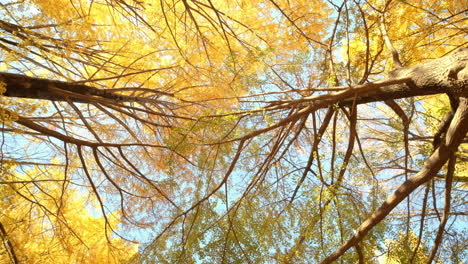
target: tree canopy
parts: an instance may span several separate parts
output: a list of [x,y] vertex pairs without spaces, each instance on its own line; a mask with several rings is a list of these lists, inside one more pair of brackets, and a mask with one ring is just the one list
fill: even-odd
[[466,193],[468,178],[468,52],[467,1],[403,0],[267,0],[263,1],[191,0],[7,0],[0,3],[0,98],[1,130],[0,231],[1,235],[0,262],[11,263],[334,263],[463,263],[467,262]]

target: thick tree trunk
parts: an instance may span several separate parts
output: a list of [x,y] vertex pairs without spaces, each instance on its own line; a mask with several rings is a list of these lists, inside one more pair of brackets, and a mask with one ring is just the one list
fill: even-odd
[[141,100],[137,97],[129,96],[114,93],[112,90],[99,89],[91,86],[80,83],[67,82],[47,79],[27,76],[18,74],[0,72],[0,82],[3,82],[6,86],[6,91],[3,95],[9,97],[47,100],[56,101],[64,101],[69,100],[73,102],[84,103],[88,103],[91,96],[102,99],[123,102],[133,102]]
[[365,221],[361,225],[355,232],[353,236],[340,248],[323,260],[320,264],[330,264],[344,254],[347,250],[356,245],[364,238],[369,231],[379,223],[403,200],[418,187],[435,177],[435,176],[462,142],[468,131],[468,98],[461,98],[460,104],[451,122],[445,140],[440,145],[426,161],[422,169],[416,174],[401,185],[393,194],[389,196],[383,204]]
[[364,103],[381,101],[427,95],[443,93],[465,97],[468,95],[468,48],[462,48],[446,56],[423,63],[415,66],[400,68],[390,72],[387,75],[382,81],[409,79],[409,81],[391,85],[384,86],[365,94],[360,94],[356,100],[357,103]]
[[308,96],[297,100],[280,100],[271,102],[264,110],[275,110],[297,108],[302,109],[295,114],[278,123],[276,127],[285,122],[289,122],[315,110],[328,107],[335,104],[343,106],[348,106],[354,104],[361,104],[373,102],[382,102],[391,100],[411,97],[445,93],[455,97],[468,97],[468,48],[462,48],[446,56],[436,59],[414,66],[402,68],[389,72],[382,80],[351,87],[334,87],[341,88],[340,91],[324,94]]
[[[345,105],[350,103],[355,100],[358,104],[434,94],[445,93],[464,97],[468,96],[468,48],[462,48],[444,57],[414,66],[402,68],[389,72],[387,76],[382,80],[382,84],[379,83],[360,85],[369,88],[364,91],[359,91],[357,98],[353,95],[346,98],[342,98],[341,104]],[[77,102],[87,103],[86,96],[95,96],[116,101],[139,101],[137,97],[119,95],[114,93],[110,90],[100,89],[79,83],[67,82],[39,78],[9,73],[0,73],[0,81],[5,83],[7,90],[4,96],[34,99],[52,100],[56,101],[69,100]],[[280,105],[284,103],[290,105],[303,101],[314,101],[315,96],[291,102],[278,102],[274,105]]]

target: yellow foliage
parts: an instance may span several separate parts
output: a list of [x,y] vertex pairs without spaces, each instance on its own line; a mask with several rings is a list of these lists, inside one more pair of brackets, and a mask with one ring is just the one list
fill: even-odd
[[[411,229],[408,235],[400,231],[399,231],[397,240],[386,240],[385,243],[388,249],[388,253],[384,255],[379,258],[379,264],[399,264],[408,263],[412,258],[414,250],[417,244],[418,238]],[[428,253],[424,241],[421,241],[415,256],[412,263],[427,263],[428,257]],[[435,264],[441,264],[441,261],[436,261]]]
[[[436,95],[434,96],[426,97],[423,101],[423,106],[427,115],[426,121],[426,125],[429,130],[429,134],[434,134],[437,130],[440,122],[444,117],[450,110],[450,103],[448,97],[444,95]],[[468,177],[468,164],[465,162],[457,162],[455,166],[455,175],[462,177]],[[468,143],[462,143],[459,147],[460,150],[466,150],[468,147]],[[465,155],[461,153],[466,153],[466,151],[460,151],[459,155]]]
[[[19,72],[25,75],[72,82],[76,81],[109,90],[119,88],[117,95],[142,96],[136,102],[108,105],[90,104],[71,109],[68,102],[53,103],[0,97],[0,121],[15,121],[18,114],[54,132],[92,142],[104,141],[112,144],[139,143],[162,147],[127,147],[128,156],[142,172],[151,174],[147,181],[137,178],[133,164],[128,167],[110,147],[98,147],[107,171],[118,184],[137,194],[127,200],[136,207],[131,213],[138,218],[139,211],[152,210],[156,203],[168,201],[161,193],[170,193],[178,183],[184,191],[191,189],[197,175],[211,165],[213,172],[206,184],[214,184],[225,169],[224,157],[232,153],[234,144],[215,144],[221,141],[230,141],[241,132],[257,129],[256,122],[247,115],[229,115],[233,112],[249,113],[241,102],[240,96],[263,93],[267,96],[243,99],[247,107],[261,107],[268,104],[268,100],[292,100],[288,93],[311,88],[311,83],[338,85],[338,78],[327,72],[334,66],[338,72],[347,67],[350,81],[359,80],[364,69],[373,68],[369,80],[394,68],[390,48],[385,46],[384,33],[400,53],[404,66],[413,65],[427,59],[440,57],[458,47],[466,44],[466,19],[445,19],[466,9],[466,1],[439,1],[435,0],[393,1],[380,0],[344,1],[342,8],[335,1],[277,0],[271,1],[227,0],[194,1],[146,0],[27,0],[0,7],[2,14],[10,13],[10,18],[1,20],[0,45],[10,45],[8,49],[2,48],[0,70]],[[102,217],[91,187],[77,187],[65,181],[62,170],[33,168],[22,173],[4,165],[3,181],[16,182],[0,185],[1,211],[0,218],[21,262],[28,263],[117,263],[127,260],[137,249],[111,233],[121,227],[122,214],[117,210],[110,210],[107,220]],[[94,180],[105,182],[101,187],[113,199],[117,192],[95,162],[91,161]],[[438,106],[427,108],[427,113],[440,119],[447,103],[435,96],[424,103]],[[279,107],[278,115],[264,113],[261,121],[272,128],[283,116]],[[339,191],[340,185],[332,185],[314,199],[332,199]],[[179,171],[175,180],[159,181],[156,171],[169,179],[175,169]],[[457,164],[457,172],[467,175],[467,164]],[[295,67],[293,57],[299,54],[306,58]],[[56,139],[48,139],[50,144],[62,151]],[[36,130],[35,140],[41,140],[45,133]],[[159,189],[149,188],[147,182],[155,182]],[[0,94],[5,93],[5,85],[0,81]],[[7,254],[0,254],[0,261],[8,261]],[[153,105],[144,105],[145,99],[156,101]],[[429,121],[428,128],[434,130],[436,122]],[[78,157],[69,153],[67,157],[71,162]],[[291,106],[291,114],[302,105]],[[340,62],[348,59],[352,62],[346,65]],[[165,124],[164,128],[147,124]],[[150,199],[139,201],[138,195]],[[72,171],[66,177],[76,176]],[[278,98],[270,92],[281,94]],[[158,95],[150,97],[151,91]],[[190,162],[192,167],[183,167]]]
[[[90,207],[93,201],[78,191],[66,185],[62,185],[60,170],[55,169],[44,172],[37,167],[22,174],[16,173],[11,167],[9,173],[3,176],[5,181],[17,182],[22,181],[23,183],[1,185],[1,200],[2,198],[0,221],[3,225],[20,263],[40,264],[45,263],[120,263],[130,258],[137,250],[137,245],[131,245],[112,234],[110,227],[118,230],[119,218],[119,213],[115,211],[109,219],[107,228],[103,217],[97,213],[93,213]],[[8,263],[8,254],[0,254],[0,263]]]
[[[459,30],[466,27],[466,20],[460,19],[441,21],[441,19],[450,17],[463,11],[463,5],[466,9],[466,1],[437,1],[433,0],[427,1],[422,0],[410,1],[391,1],[387,8],[388,1],[372,0],[362,6],[368,28],[369,42],[369,51],[372,56],[378,53],[384,44],[382,28],[382,22],[394,47],[400,54],[400,59],[404,66],[410,66],[432,58],[438,58],[457,48],[466,44],[466,36]],[[351,58],[356,67],[363,68],[366,57],[365,53],[367,49],[366,31],[362,28],[350,34],[349,50]],[[376,65],[386,66],[388,70],[392,70],[395,66],[390,58],[392,58],[389,48],[385,47]],[[346,58],[347,46],[345,43],[342,47],[341,55]]]

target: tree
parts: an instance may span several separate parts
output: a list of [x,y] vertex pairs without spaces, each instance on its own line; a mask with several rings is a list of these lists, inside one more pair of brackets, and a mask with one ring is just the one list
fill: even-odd
[[[75,187],[69,187],[70,191],[66,194],[62,192],[62,182],[53,175],[60,175],[60,171],[56,169],[44,171],[37,167],[27,171],[20,175],[14,173],[14,168],[10,167],[8,172],[3,175],[5,181],[9,185],[1,184],[2,198],[0,221],[3,241],[6,242],[1,252],[0,259],[2,263],[7,263],[12,260],[17,263],[77,263],[85,261],[89,263],[121,263],[129,259],[132,253],[136,253],[136,247],[130,245],[123,239],[116,237],[108,238],[104,233],[109,231],[103,228],[104,219],[91,213],[84,213],[97,206],[89,203],[87,197],[82,195]],[[119,215],[117,211],[112,213],[115,218],[109,220],[112,227],[116,229]]]
[[[48,172],[40,184],[55,192],[58,204],[75,195],[74,185],[97,206],[104,236],[110,244],[116,235],[142,244],[133,261],[147,263],[272,263],[331,263],[336,260],[346,263],[375,263],[379,254],[410,254],[401,258],[430,263],[434,260],[449,258],[452,251],[463,261],[461,246],[467,237],[450,235],[464,230],[456,221],[466,213],[463,208],[466,180],[466,134],[468,130],[468,49],[466,45],[466,7],[458,1],[319,1],[132,1],[59,1],[25,0],[1,4],[0,69],[2,128],[2,172],[14,165],[9,177],[2,176],[2,186],[15,190],[19,181],[27,188],[38,185],[35,179],[24,181],[17,176],[33,167]],[[52,217],[56,210],[18,194],[11,204],[30,204],[31,208],[43,208],[44,217]],[[386,241],[405,241],[411,247],[398,249]],[[446,103],[428,107],[447,95]],[[72,216],[64,216],[63,221],[71,221]]]

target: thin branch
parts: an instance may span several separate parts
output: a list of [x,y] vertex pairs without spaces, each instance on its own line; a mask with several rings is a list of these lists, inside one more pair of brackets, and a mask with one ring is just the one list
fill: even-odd
[[373,213],[356,231],[354,235],[341,247],[322,261],[321,264],[330,264],[344,254],[347,250],[360,242],[371,229],[379,223],[402,201],[417,188],[421,185],[432,179],[446,162],[462,141],[468,130],[468,99],[463,97],[448,130],[446,139],[436,150],[426,162],[421,171],[402,184],[381,206],[378,210]]
[[447,178],[445,186],[445,202],[444,209],[442,217],[433,247],[426,263],[431,264],[435,257],[442,241],[443,234],[445,230],[445,226],[448,220],[450,211],[451,201],[452,179],[455,170],[456,158],[453,152],[449,159],[447,175]]

